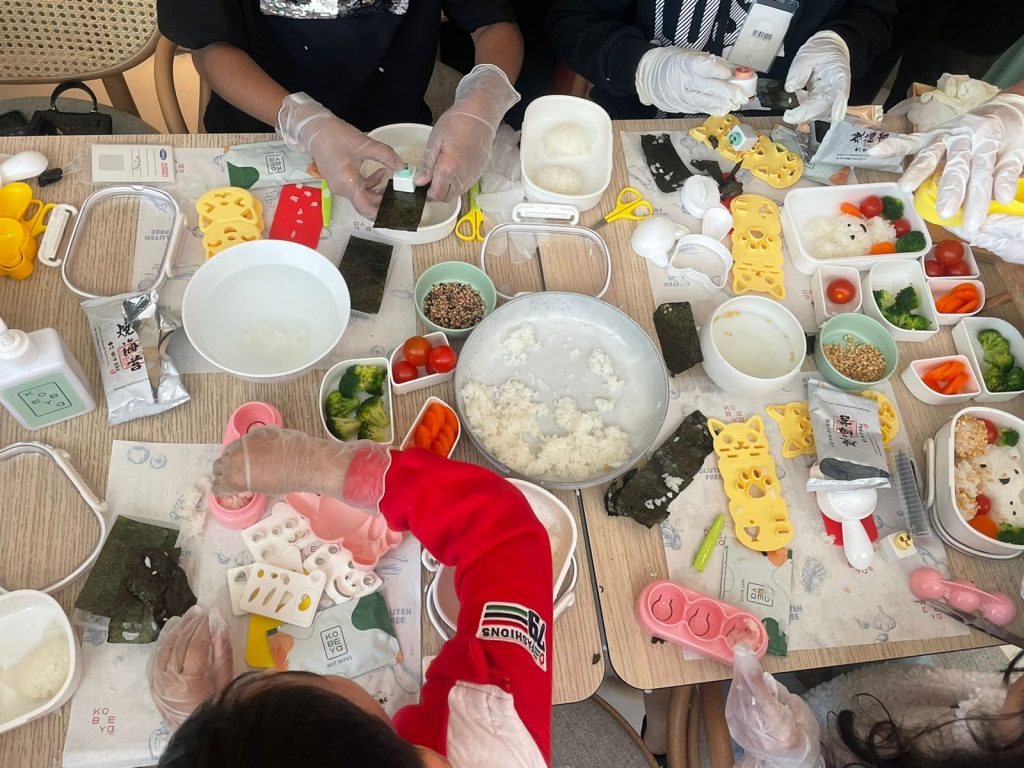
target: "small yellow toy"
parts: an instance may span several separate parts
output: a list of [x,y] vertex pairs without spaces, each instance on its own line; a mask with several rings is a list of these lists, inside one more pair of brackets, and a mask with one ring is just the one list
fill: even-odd
[[741,123],[734,115],[710,116],[702,125],[690,129],[689,135],[716,151],[732,163],[742,161],[742,167],[748,169],[754,177],[766,182],[771,186],[780,189],[789,187],[801,178],[804,168],[803,160],[780,143],[774,142],[766,135],[759,135],[755,144],[748,150],[736,150],[727,139],[729,132]]
[[196,204],[196,209],[199,216],[199,226],[204,235],[203,242],[207,260],[223,250],[238,243],[261,239],[264,224],[262,218],[263,208],[261,202],[246,190],[238,187],[224,187],[210,190],[199,197]]
[[730,207],[733,217],[732,253],[734,262],[732,270],[734,294],[739,295],[750,292],[762,292],[782,301],[786,295],[784,281],[781,230],[778,205],[767,197],[753,194],[743,194],[734,199]]
[[784,442],[782,452],[784,458],[794,458],[801,455],[816,455],[807,402],[791,402],[784,405],[770,405],[766,407],[766,413],[779,424],[779,428]]
[[725,491],[729,499],[729,508],[737,538],[743,545],[757,551],[770,552],[784,547],[792,540],[793,532],[786,503],[782,496],[780,485],[761,416],[755,415],[749,421],[729,424],[713,418],[708,420],[708,427],[711,432]]
[[[914,207],[924,220],[930,223],[943,226],[963,226],[962,210],[958,210],[950,219],[942,219],[937,212],[937,203],[938,181],[941,174],[941,170],[923,183],[916,191],[914,197]],[[988,214],[999,213],[1020,216],[1024,216],[1024,177],[1018,180],[1015,198],[1010,204],[1005,205],[994,200],[989,205]]]

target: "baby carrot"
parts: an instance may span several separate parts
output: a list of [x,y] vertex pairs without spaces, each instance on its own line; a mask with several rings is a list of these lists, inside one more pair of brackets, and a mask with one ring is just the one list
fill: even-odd
[[880,242],[872,245],[869,251],[869,255],[880,255],[896,253],[896,247],[894,243],[888,242]]
[[943,364],[925,373],[922,377],[925,381],[932,380],[944,380],[950,375],[954,375],[962,370],[962,364],[958,361],[954,360]]
[[969,377],[966,372],[961,372],[949,381],[941,390],[941,394],[952,395],[959,394],[967,383]]
[[970,313],[975,311],[979,308],[980,304],[980,298],[976,298],[971,301],[967,303],[960,307],[957,311],[959,313]]
[[859,218],[863,218],[863,215],[858,207],[850,203],[845,202],[840,205],[842,213]]

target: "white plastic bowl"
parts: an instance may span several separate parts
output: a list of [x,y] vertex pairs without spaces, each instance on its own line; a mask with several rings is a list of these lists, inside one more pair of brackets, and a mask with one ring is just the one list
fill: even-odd
[[957,352],[967,358],[974,374],[979,383],[981,391],[974,399],[979,402],[992,403],[1008,401],[1021,394],[1024,390],[994,393],[989,390],[984,381],[982,368],[983,352],[977,338],[979,331],[986,329],[994,329],[1007,339],[1016,365],[1024,367],[1024,336],[1012,325],[1003,319],[984,317],[966,317],[952,329],[952,336]]
[[[445,238],[453,232],[461,209],[461,197],[447,203],[427,201],[418,230],[412,231],[393,230],[381,228],[375,230],[395,242],[415,245],[435,242]],[[403,160],[413,166],[418,166],[422,159],[432,126],[414,123],[398,123],[379,127],[368,133],[369,137],[392,147]],[[365,176],[382,166],[376,163],[367,161],[363,166],[362,172]]]
[[932,295],[933,303],[937,301],[949,293],[957,286],[963,283],[968,283],[974,286],[979,292],[981,300],[977,309],[969,313],[942,313],[936,308],[936,317],[939,325],[954,325],[964,318],[976,315],[985,307],[986,293],[984,283],[977,279],[953,277],[927,279],[928,288]]
[[[901,191],[895,182],[885,182],[853,185],[794,189],[787,193],[781,215],[781,222],[787,248],[793,264],[800,272],[810,275],[820,266],[826,264],[848,266],[864,271],[876,264],[918,259],[931,250],[931,239],[926,225],[914,207],[912,197]],[[869,195],[897,197],[904,202],[904,218],[908,220],[912,229],[924,233],[925,249],[913,252],[824,259],[815,256],[813,244],[801,236],[811,221],[818,218],[841,215],[840,205],[845,202],[857,205]]]
[[350,295],[344,279],[334,264],[317,252],[300,244],[273,240],[240,243],[204,263],[189,280],[182,303],[182,323],[188,337],[198,353],[214,366],[245,380],[261,382],[289,380],[310,369],[331,352],[341,339],[350,318]]
[[[980,272],[977,261],[970,246],[966,243],[962,243],[964,251],[963,260],[967,263],[971,270],[969,274],[959,277],[939,276],[941,277],[928,277],[928,281],[937,280],[955,279],[970,280],[975,280],[980,279]],[[933,243],[927,254],[921,257],[922,268],[924,268],[924,262],[934,257],[934,253],[938,243]]]
[[1024,434],[1024,421],[1001,410],[983,407],[969,407],[957,412],[953,419],[942,427],[934,438],[934,512],[944,533],[958,545],[962,545],[966,553],[981,557],[992,556],[1002,559],[1016,557],[1024,552],[1024,546],[991,539],[970,526],[960,513],[955,500],[955,461],[953,436],[956,421],[964,415],[991,420],[998,428],[1011,428]]
[[0,595],[0,666],[9,667],[16,664],[42,642],[48,632],[55,628],[67,639],[69,651],[69,667],[66,680],[59,690],[48,700],[26,699],[7,686],[0,686],[0,733],[8,731],[55,711],[70,699],[79,684],[81,673],[79,646],[69,621],[58,603],[47,594],[33,590],[19,590]]
[[[607,112],[594,102],[571,96],[554,95],[538,98],[532,102],[524,114],[520,156],[522,180],[527,199],[532,202],[553,203],[572,205],[582,212],[589,210],[597,205],[611,181],[613,137],[611,120]],[[588,157],[565,159],[550,158],[545,153],[544,138],[547,131],[558,124],[567,122],[577,124],[589,132],[591,140],[591,153]],[[573,169],[583,177],[583,188],[578,195],[557,194],[539,186],[536,181],[537,173],[546,166],[558,166]]]
[[[835,265],[822,265],[816,270],[811,282],[811,288],[814,312],[816,320],[819,327],[832,317],[842,314],[860,312],[863,300],[859,271],[851,267]],[[854,287],[855,295],[851,301],[845,304],[837,304],[829,299],[827,295],[827,288],[832,281],[841,278],[849,280]]]
[[[912,260],[880,262],[871,268],[869,273],[863,276],[861,282],[861,291],[863,298],[864,313],[880,322],[897,342],[920,342],[925,341],[938,333],[939,327],[931,291],[929,290],[920,262]],[[885,318],[874,299],[873,290],[886,290],[894,294],[909,285],[913,285],[917,291],[921,305],[913,312],[928,319],[931,325],[930,330],[905,330],[894,325]]]
[[[932,405],[950,405],[966,402],[980,393],[980,385],[967,358],[963,355],[949,355],[939,357],[915,360],[902,372],[901,377],[912,395],[923,402]],[[951,361],[961,362],[965,367],[969,375],[968,382],[961,393],[954,395],[947,395],[936,391],[927,386],[923,380],[925,374]]]
[[[451,410],[454,414],[456,410],[439,398],[431,395],[424,403],[411,425],[399,447],[403,450],[413,445],[415,430],[431,405],[438,403]],[[459,428],[456,434],[450,450],[447,455],[448,459],[452,456],[458,444],[462,431],[461,421],[456,412],[456,418],[459,423]]]
[[[418,377],[410,381],[399,383],[394,380],[394,367],[397,363],[405,360],[402,346],[398,346],[392,352],[389,359],[389,380],[394,394],[403,394],[412,392],[451,380],[454,376],[454,367],[451,371],[444,373],[427,373],[425,366],[418,366]],[[423,334],[429,342],[432,348],[449,345],[449,341],[445,333],[439,331]]]
[[[381,357],[345,360],[328,369],[321,382],[318,404],[319,414],[322,426],[328,438],[337,442],[341,442],[328,430],[324,410],[324,404],[328,394],[337,388],[342,377],[349,367],[353,365],[374,365],[388,368],[388,359]],[[390,422],[387,444],[394,442],[395,432],[392,390],[390,376],[386,374],[384,378],[384,392],[382,397]],[[365,400],[367,396],[362,396],[360,400]]]
[[781,304],[760,296],[739,296],[724,302],[700,329],[700,342],[705,373],[723,390],[753,395],[764,395],[774,392],[789,383],[799,372],[806,356],[806,339],[801,325],[792,313]]

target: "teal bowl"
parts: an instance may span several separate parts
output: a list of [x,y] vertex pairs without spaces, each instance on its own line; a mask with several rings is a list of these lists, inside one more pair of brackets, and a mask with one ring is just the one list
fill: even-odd
[[[868,389],[888,379],[895,371],[898,365],[898,353],[896,344],[889,332],[876,320],[863,314],[853,313],[846,313],[831,318],[820,328],[814,354],[817,369],[824,379],[833,385],[845,390],[856,391]],[[878,348],[884,355],[886,362],[885,374],[876,381],[862,382],[851,379],[837,371],[826,357],[823,351],[824,345],[832,343],[843,344],[846,336]]]
[[415,284],[414,297],[417,314],[428,330],[432,332],[440,331],[445,333],[449,339],[459,339],[467,337],[476,326],[460,329],[453,329],[438,325],[425,316],[423,309],[424,299],[433,286],[440,283],[465,283],[477,290],[484,302],[484,318],[494,310],[497,298],[494,284],[484,271],[471,264],[459,261],[449,261],[437,264],[425,270]]

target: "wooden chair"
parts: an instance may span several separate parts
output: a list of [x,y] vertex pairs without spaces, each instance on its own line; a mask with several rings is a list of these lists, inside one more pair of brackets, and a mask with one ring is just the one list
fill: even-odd
[[159,36],[156,23],[156,0],[118,0],[103,3],[87,0],[0,0],[0,84],[24,84],[57,83],[69,79],[102,81],[114,108],[137,117],[139,112],[122,73],[142,62],[153,53]]
[[[173,42],[163,36],[159,36],[154,55],[154,71],[155,87],[158,103],[169,134],[188,134],[189,130],[180,106],[174,79],[174,62],[177,55],[187,53],[186,49],[181,49]],[[197,124],[199,133],[205,132],[203,125],[203,116],[210,97],[210,89],[208,83],[200,77],[200,88]]]
[[700,731],[703,730],[707,751],[707,757],[711,768],[732,768],[734,763],[731,741],[724,714],[725,701],[721,682],[713,682],[696,685],[675,687],[671,692],[669,701],[667,759],[668,768],[700,768]]

